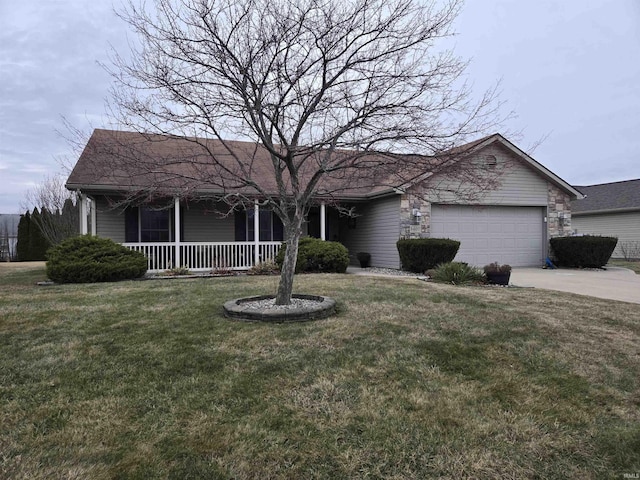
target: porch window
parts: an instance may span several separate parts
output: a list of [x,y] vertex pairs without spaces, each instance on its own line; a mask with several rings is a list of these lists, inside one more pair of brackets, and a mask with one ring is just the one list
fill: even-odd
[[[279,217],[269,209],[260,209],[259,214],[259,237],[260,241],[282,241],[284,236],[283,229],[283,225]],[[238,211],[235,218],[236,226],[236,241],[254,241],[255,237],[254,222],[254,210]]]
[[171,241],[171,229],[170,210],[154,210],[143,206],[140,210],[140,242],[167,242]]
[[162,209],[160,210],[148,207],[130,207],[125,210],[125,242],[171,242],[175,238],[173,220],[173,209]]

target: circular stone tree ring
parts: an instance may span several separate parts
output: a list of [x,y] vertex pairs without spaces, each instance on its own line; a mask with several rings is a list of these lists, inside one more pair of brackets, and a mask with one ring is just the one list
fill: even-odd
[[272,322],[276,323],[293,322],[302,322],[322,319],[330,316],[335,313],[335,300],[329,297],[300,294],[292,294],[292,305],[276,306],[274,302],[275,296],[269,295],[240,298],[226,302],[223,307],[225,316],[232,319],[257,322]]

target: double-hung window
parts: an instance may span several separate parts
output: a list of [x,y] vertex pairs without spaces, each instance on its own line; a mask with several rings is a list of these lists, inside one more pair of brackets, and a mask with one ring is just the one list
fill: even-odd
[[[282,241],[284,236],[282,223],[279,217],[269,209],[259,209],[259,241]],[[254,226],[255,210],[237,211],[235,220],[236,224],[236,241],[254,241],[255,237],[255,230]]]

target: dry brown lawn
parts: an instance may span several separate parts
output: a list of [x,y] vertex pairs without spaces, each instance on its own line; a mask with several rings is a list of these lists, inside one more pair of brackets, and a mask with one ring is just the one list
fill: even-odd
[[362,478],[620,478],[640,471],[640,311],[637,305],[532,289],[446,286],[412,280],[335,275],[303,275],[296,278],[298,292],[325,294],[338,299],[338,315],[314,323],[281,325],[235,323],[221,317],[221,303],[230,298],[273,291],[278,280],[273,277],[247,277],[34,287],[44,276],[41,268],[11,272],[0,270],[0,478],[233,478],[237,479]]

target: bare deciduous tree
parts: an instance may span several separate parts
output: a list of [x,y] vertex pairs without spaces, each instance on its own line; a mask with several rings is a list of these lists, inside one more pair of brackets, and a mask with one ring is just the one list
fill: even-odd
[[16,245],[17,241],[17,231],[18,215],[0,215],[0,261],[13,261],[17,259]]
[[[118,14],[136,31],[138,43],[126,57],[115,54],[110,70],[115,80],[109,107],[118,123],[133,130],[187,138],[207,155],[187,155],[172,162],[189,162],[189,175],[203,185],[214,186],[230,207],[257,199],[281,217],[287,248],[275,303],[290,303],[298,244],[306,214],[315,201],[337,198],[347,188],[402,185],[427,172],[430,177],[447,174],[446,188],[464,185],[458,195],[474,195],[492,186],[491,174],[481,175],[465,163],[465,149],[450,149],[495,126],[497,107],[495,90],[488,91],[474,104],[462,75],[466,65],[450,51],[438,48],[437,41],[451,35],[451,24],[460,10],[460,1],[410,0],[157,0],[152,8],[131,3]],[[134,163],[137,172],[157,173],[157,165],[140,157]],[[271,162],[268,174],[253,163],[254,155],[266,151]],[[255,149],[239,155],[228,139],[253,142]],[[223,154],[211,148],[211,137],[226,147]],[[196,192],[181,191],[185,197]]]
[[66,238],[79,234],[79,211],[76,199],[76,194],[66,189],[64,185],[64,178],[58,174],[47,177],[39,184],[27,191],[21,209],[31,211],[36,207],[42,212],[36,225],[40,230],[45,239],[52,245],[56,245]]
[[618,241],[618,248],[624,259],[628,261],[634,261],[640,259],[640,241],[632,241],[629,240],[625,241]]

